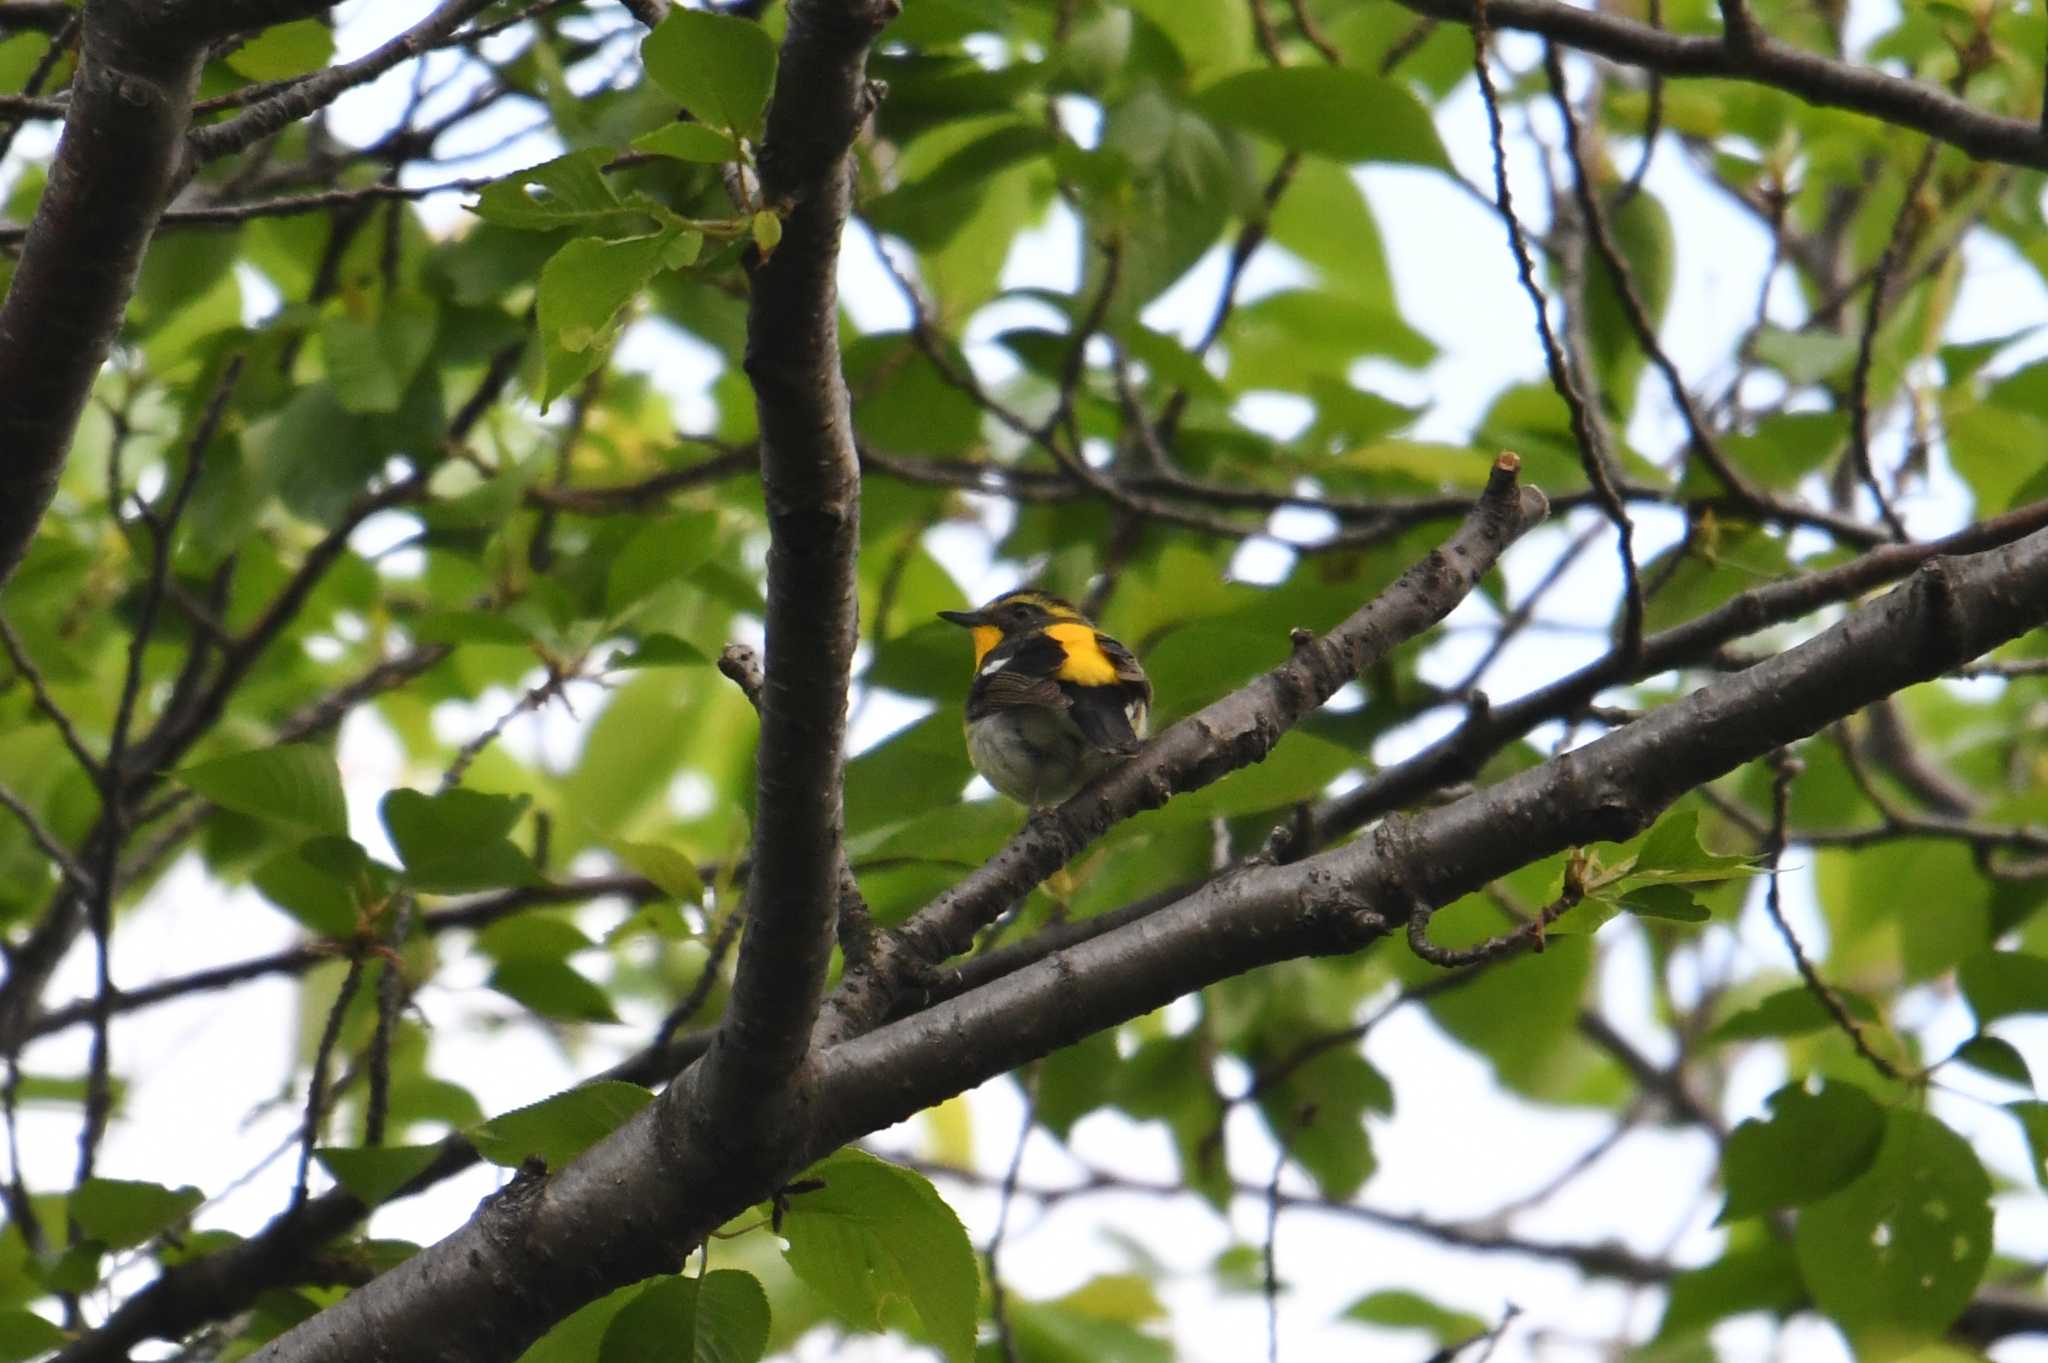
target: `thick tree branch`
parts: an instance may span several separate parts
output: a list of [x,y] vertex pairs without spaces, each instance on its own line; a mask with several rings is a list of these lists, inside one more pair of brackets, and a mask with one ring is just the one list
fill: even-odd
[[1220,878],[1173,905],[927,1010],[836,1046],[816,1063],[816,1100],[767,1147],[721,1151],[691,1115],[704,1096],[699,1068],[582,1158],[547,1180],[513,1185],[463,1228],[270,1345],[256,1357],[270,1363],[355,1359],[374,1349],[386,1360],[508,1360],[551,1321],[605,1290],[675,1266],[695,1242],[818,1155],[1091,1033],[1143,1014],[1204,985],[1295,955],[1351,951],[1375,941],[1416,902],[1443,904],[1522,864],[1577,844],[1631,836],[1685,791],[1910,684],[1933,678],[2048,620],[2048,531],[1970,558],[1929,560],[1909,583],[1789,652],[1718,681],[1610,735],[1446,807],[1385,821],[1374,834],[1290,866],[1252,865]]
[[842,854],[842,795],[847,694],[858,633],[859,466],[838,343],[836,269],[852,188],[848,152],[874,101],[864,74],[868,47],[899,8],[898,0],[799,0],[792,4],[759,162],[762,199],[784,219],[780,245],[753,266],[745,369],[755,389],[764,502],[770,528],[753,876],[729,1009],[704,1068],[706,1103],[695,1115],[702,1124],[727,1126],[727,1139],[745,1145],[753,1128],[781,1125],[778,1101],[806,1056],[832,950]]
[[1727,39],[1677,34],[1605,12],[1549,0],[1399,0],[1412,11],[1469,26],[1475,23],[1482,3],[1488,27],[1537,33],[1569,46],[1667,76],[1736,78],[1783,90],[1812,103],[1850,109],[1897,126],[1916,129],[1982,159],[2029,167],[2048,166],[2048,135],[2033,121],[1988,113],[1937,87],[1829,58],[1783,43],[1756,29],[1730,33]]
[[2048,525],[2048,500],[1971,525],[1941,540],[1884,546],[1836,567],[1778,581],[1738,594],[1717,608],[1646,638],[1633,668],[1621,668],[1614,653],[1511,701],[1476,711],[1464,726],[1409,758],[1381,770],[1352,791],[1329,801],[1314,814],[1312,842],[1320,842],[1362,826],[1374,817],[1476,772],[1495,752],[1546,719],[1558,717],[1591,700],[1605,688],[1676,667],[1697,664],[1734,639],[1845,600],[1899,578],[1940,555],[1973,552],[2009,543]]

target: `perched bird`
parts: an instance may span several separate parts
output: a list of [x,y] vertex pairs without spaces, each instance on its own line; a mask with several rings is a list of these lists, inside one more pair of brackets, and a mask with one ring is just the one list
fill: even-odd
[[973,612],[939,611],[940,618],[971,630],[975,674],[966,705],[965,720],[968,752],[973,766],[1000,792],[1035,810],[1061,803],[1090,780],[1136,751],[1145,734],[1152,687],[1136,657],[1120,642],[1098,631],[1070,602],[1029,589],[1008,592]]

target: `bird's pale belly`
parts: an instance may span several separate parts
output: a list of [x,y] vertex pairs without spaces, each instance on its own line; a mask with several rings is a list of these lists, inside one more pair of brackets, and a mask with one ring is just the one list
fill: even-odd
[[1065,712],[1035,707],[1019,707],[990,714],[968,723],[966,738],[973,764],[1000,793],[1035,809],[1065,801],[1087,782],[1123,758],[1093,748]]

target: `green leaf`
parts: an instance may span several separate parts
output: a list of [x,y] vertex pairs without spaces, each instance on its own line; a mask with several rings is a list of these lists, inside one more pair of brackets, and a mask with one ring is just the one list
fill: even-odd
[[1270,138],[1291,149],[1324,155],[1346,162],[1391,161],[1448,169],[1450,165],[1429,111],[1399,82],[1340,68],[1305,66],[1249,69],[1229,75],[1199,92],[1192,102],[1197,109],[1215,119]]
[[316,848],[314,857],[306,854],[317,843],[338,842],[354,847],[344,839],[319,839],[279,853],[259,865],[250,881],[264,897],[321,936],[343,939],[353,936],[366,895],[358,892],[380,889],[366,853],[360,855],[360,861],[337,872],[337,861],[330,848]]
[[542,231],[568,227],[589,227],[603,222],[633,222],[635,215],[646,216],[645,208],[625,206],[604,178],[602,168],[610,158],[607,149],[595,148],[575,152],[507,176],[482,190],[471,211],[486,221],[509,227]]
[[776,74],[776,49],[772,37],[755,21],[676,7],[642,42],[641,52],[649,77],[702,123],[743,136],[756,136]]
[[382,820],[404,864],[408,879],[419,889],[445,893],[538,884],[542,879],[529,857],[505,837],[530,803],[527,797],[494,796],[459,788],[431,796],[404,788],[387,793],[379,808]]
[[[1639,379],[1647,358],[1611,273],[1602,261],[1588,260],[1586,267],[1586,311],[1590,348],[1600,372],[1600,388],[1624,419],[1632,409]],[[1676,243],[1670,219],[1663,205],[1650,192],[1637,192],[1610,213],[1610,232],[1654,331],[1663,318],[1673,281]]]
[[673,122],[634,138],[631,146],[638,151],[696,163],[724,163],[743,160],[741,149],[729,136],[702,123]]
[[530,631],[499,613],[487,611],[443,611],[421,616],[412,626],[412,635],[421,642],[497,644],[518,647],[529,647],[534,640]]
[[1356,1194],[1377,1166],[1364,1121],[1366,1111],[1388,1112],[1393,1097],[1387,1079],[1354,1048],[1328,1048],[1294,1070],[1283,1083],[1265,1088],[1258,1102],[1267,1127],[1288,1152],[1290,1158],[1311,1175],[1327,1197],[1343,1201]]
[[342,407],[353,413],[396,413],[415,376],[432,351],[440,317],[434,301],[419,294],[398,294],[389,300],[376,318],[362,319],[338,312],[323,319],[320,334],[329,380]]
[[315,1151],[316,1157],[341,1186],[369,1207],[386,1200],[425,1170],[442,1151],[438,1145],[353,1147],[322,1147]]
[[17,1309],[0,1310],[0,1363],[19,1363],[60,1348],[70,1338],[63,1329],[30,1311]]
[[[615,241],[583,236],[566,243],[541,269],[538,294],[538,329],[544,348],[543,407],[603,364],[624,324],[627,306],[656,273],[666,267],[665,254],[680,234],[673,230]],[[676,16],[693,12],[678,10]]]
[[537,957],[520,957],[502,962],[495,968],[486,983],[541,1015],[563,1021],[618,1023],[620,1019],[603,989],[564,962]]
[[652,882],[665,894],[672,898],[693,903],[701,900],[706,888],[694,863],[682,851],[670,845],[607,839],[606,846],[630,869]]
[[686,641],[666,632],[656,632],[642,637],[631,651],[615,650],[604,662],[607,671],[628,671],[647,668],[697,666],[709,666],[710,661],[701,650]]
[[1788,381],[1796,386],[1812,384],[1826,379],[1846,376],[1858,350],[1858,337],[1820,330],[1794,332],[1768,325],[1759,333],[1753,348],[1758,359],[1778,369]]
[[[1832,1017],[1820,999],[1803,984],[1785,988],[1766,997],[1755,1005],[1732,1014],[1714,1027],[1707,1035],[1707,1041],[1718,1043],[1728,1041],[1804,1035],[1835,1025]],[[1875,1021],[1878,1015],[1871,1004],[1859,996],[1837,989],[1833,991],[1850,1016],[1860,1022]]]
[[645,1087],[618,1081],[599,1081],[579,1086],[536,1103],[500,1115],[466,1132],[485,1160],[504,1167],[517,1167],[530,1156],[543,1159],[549,1169],[558,1169],[616,1129],[654,1098]]
[[1957,968],[1957,981],[1981,1028],[1998,1019],[2016,1015],[2048,1013],[2048,959],[2020,951],[1985,951],[1964,959]]
[[783,1224],[785,1258],[794,1272],[848,1322],[862,1329],[881,1329],[891,1303],[907,1305],[922,1323],[924,1336],[954,1363],[964,1363],[973,1356],[979,1282],[974,1251],[957,1216],[922,1176],[857,1151],[845,1150],[810,1168],[803,1178],[821,1180],[825,1187],[792,1197]]
[[606,610],[614,618],[662,585],[682,579],[712,557],[719,545],[719,517],[715,511],[685,511],[651,522],[626,542],[612,562],[606,582]]
[[1489,1325],[1477,1316],[1446,1308],[1415,1292],[1397,1289],[1374,1291],[1357,1300],[1344,1310],[1341,1318],[1391,1329],[1414,1329],[1426,1331],[1441,1345],[1454,1345],[1489,1332]]
[[599,1363],[753,1363],[765,1355],[770,1329],[769,1301],[759,1281],[749,1272],[718,1269],[700,1277],[660,1277],[648,1283],[610,1322],[597,1357]]
[[1705,922],[1711,918],[1711,911],[1695,899],[1692,892],[1680,885],[1652,883],[1621,891],[1614,899],[1621,909],[1639,916],[1689,923]]
[[347,834],[347,812],[338,769],[332,752],[310,744],[286,744],[242,753],[184,768],[175,774],[180,782],[220,806],[244,814],[339,836]]
[[1980,1033],[1963,1042],[1949,1058],[1996,1078],[2031,1089],[2033,1082],[2028,1065],[2018,1049],[2001,1038]]
[[2048,1103],[2036,1100],[2023,1100],[2006,1104],[2004,1108],[2020,1122],[2028,1145],[2034,1178],[2043,1190],[2048,1190]]
[[1761,1222],[1732,1228],[1727,1249],[1716,1262],[1678,1274],[1671,1280],[1669,1296],[1657,1338],[1668,1339],[1699,1330],[1729,1316],[1757,1310],[1788,1312],[1805,1301],[1805,1292],[1791,1246],[1774,1234],[1760,1231]]
[[571,921],[545,913],[526,913],[501,919],[479,933],[476,940],[477,949],[498,961],[539,958],[558,961],[594,946],[592,940]]
[[1666,815],[1652,827],[1638,848],[1626,881],[1645,881],[1653,878],[1666,881],[1689,883],[1717,881],[1752,873],[1751,861],[1743,856],[1715,854],[1705,849],[1698,834],[1699,812],[1688,806]]
[[319,70],[327,65],[334,53],[333,34],[329,26],[312,18],[273,25],[251,34],[225,57],[226,65],[241,76],[256,82],[278,81]]
[[1728,1195],[1716,1225],[1783,1207],[1804,1205],[1831,1193],[1865,1171],[1876,1156],[1884,1131],[1884,1113],[1862,1089],[1837,1081],[1812,1094],[1801,1084],[1786,1085],[1768,1099],[1773,1114],[1768,1121],[1746,1120],[1731,1133],[1723,1151],[1722,1179]]
[[750,219],[750,235],[763,261],[771,256],[782,238],[782,225],[780,217],[772,210],[763,209],[755,212]]
[[1975,1291],[1991,1252],[1991,1184],[1969,1143],[1930,1115],[1897,1110],[1889,1114],[1877,1159],[1859,1178],[1801,1213],[1793,1241],[1801,1272],[1817,1304],[1852,1337],[1890,1333],[1938,1333],[1952,1322]]
[[85,1233],[111,1250],[140,1244],[178,1223],[204,1200],[203,1192],[194,1187],[167,1188],[157,1183],[93,1178],[77,1186],[67,1202],[67,1211]]

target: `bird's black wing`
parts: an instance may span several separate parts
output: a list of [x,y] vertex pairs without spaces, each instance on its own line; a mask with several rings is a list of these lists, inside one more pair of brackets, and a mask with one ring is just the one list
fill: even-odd
[[1055,678],[1066,657],[1058,642],[1042,634],[1032,634],[1005,641],[992,650],[984,661],[970,689],[966,713],[970,722],[1002,709],[1023,706],[1064,709],[1070,704],[1067,692]]

